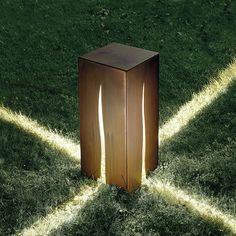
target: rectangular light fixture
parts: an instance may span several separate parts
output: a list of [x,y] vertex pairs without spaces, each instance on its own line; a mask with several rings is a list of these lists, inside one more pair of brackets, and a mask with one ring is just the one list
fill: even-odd
[[141,186],[142,176],[155,169],[157,165],[158,141],[158,107],[159,99],[158,95],[159,63],[159,53],[116,43],[112,43],[108,45],[86,54],[79,58],[79,85],[80,119],[81,164],[82,173],[95,179],[100,178],[104,179],[106,183],[119,186],[130,192]]

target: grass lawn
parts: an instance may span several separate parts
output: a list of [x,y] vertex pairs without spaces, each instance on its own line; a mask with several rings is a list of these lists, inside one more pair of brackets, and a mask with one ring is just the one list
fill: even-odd
[[[160,127],[175,115],[181,106],[192,99],[193,94],[197,94],[236,58],[236,1],[230,0],[206,1],[168,0],[156,1],[152,0],[146,1],[70,0],[25,0],[17,1],[0,1],[0,105],[29,117],[47,128],[78,142],[79,138],[79,122],[77,89],[77,60],[78,56],[112,42],[116,42],[160,52]],[[208,200],[221,211],[236,217],[236,78],[224,93],[206,107],[179,132],[160,147],[160,164],[157,170],[152,174],[152,178],[169,182],[179,188]],[[96,183],[81,176],[79,163],[69,159],[66,154],[54,149],[40,140],[31,133],[24,131],[0,117],[0,235],[12,235],[30,226],[38,219],[46,216],[81,192],[85,185],[94,187]],[[61,225],[52,231],[51,235],[183,235],[233,235],[232,231],[222,226],[219,222],[210,220],[190,211],[185,205],[169,200],[160,194],[149,191],[146,185],[133,193],[129,194],[113,186],[102,185],[95,196],[86,202],[72,221]]]

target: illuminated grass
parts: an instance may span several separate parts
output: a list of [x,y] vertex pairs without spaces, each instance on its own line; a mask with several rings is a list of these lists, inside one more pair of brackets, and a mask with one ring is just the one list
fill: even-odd
[[62,205],[57,209],[56,209],[45,217],[40,219],[34,223],[31,227],[25,229],[16,235],[23,236],[42,236],[49,235],[52,231],[57,229],[64,224],[73,222],[73,221],[76,217],[81,209],[85,206],[88,201],[93,199],[98,191],[100,186],[100,184],[99,184],[95,187],[83,186],[82,190],[80,190],[80,193],[73,198],[73,199],[66,203]]
[[0,105],[0,119],[14,125],[39,139],[58,151],[59,151],[66,155],[70,158],[77,161],[80,161],[80,145],[75,143],[70,139],[64,137],[52,131],[41,125],[36,121],[32,120],[24,115],[15,113],[13,112],[9,109],[5,107]]
[[232,63],[224,70],[218,74],[218,77],[209,84],[203,88],[203,90],[197,94],[194,95],[191,101],[188,102],[180,108],[176,115],[164,124],[160,129],[160,142],[162,143],[174,136],[177,133],[191,121],[200,111],[211,103],[220,95],[225,92],[231,83],[236,80],[236,59],[234,59]]
[[163,182],[159,180],[147,179],[146,183],[150,192],[161,196],[170,202],[174,204],[179,204],[185,207],[191,212],[198,215],[207,220],[211,221],[216,224],[220,225],[229,230],[234,234],[236,234],[236,220],[233,216],[224,213],[218,209],[210,203],[204,199],[192,194],[189,194],[185,191],[173,186],[168,182]]

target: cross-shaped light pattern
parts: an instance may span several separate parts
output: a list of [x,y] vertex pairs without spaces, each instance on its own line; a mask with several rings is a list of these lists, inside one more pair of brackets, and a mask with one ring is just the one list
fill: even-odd
[[[218,77],[214,80],[199,93],[194,95],[191,101],[182,106],[174,117],[172,118],[161,127],[160,134],[161,144],[171,138],[190,122],[200,111],[214,101],[218,96],[227,91],[227,89],[232,82],[236,80],[236,59],[225,70],[219,73]],[[219,224],[228,229],[233,233],[236,234],[236,220],[230,215],[222,212],[206,200],[194,195],[192,195],[170,184],[170,183],[148,178],[144,184],[147,184],[150,192],[159,194],[174,204],[181,204],[183,205],[192,212],[196,213],[202,217]],[[78,144],[76,144],[69,139],[51,131],[25,116],[21,114],[17,114],[2,106],[0,108],[0,119],[13,124],[27,132],[37,137],[42,141],[48,144],[54,148],[66,154],[73,159],[80,160],[80,149]],[[97,192],[98,186],[93,189],[91,188],[80,191],[79,195],[74,197],[71,201],[65,204],[44,218],[40,219],[30,227],[21,231],[20,235],[47,235],[55,229],[66,223],[73,221],[73,220],[81,208],[86,203],[87,199],[92,199],[94,195]]]

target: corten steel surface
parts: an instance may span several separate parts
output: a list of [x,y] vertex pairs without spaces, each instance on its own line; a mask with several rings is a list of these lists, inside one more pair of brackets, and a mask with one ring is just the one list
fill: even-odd
[[[102,102],[102,108],[105,142],[105,175],[107,183],[117,185],[129,191],[132,191],[141,185],[141,181],[142,169],[145,169],[146,173],[156,168],[157,164],[158,142],[158,102],[159,104],[158,91],[159,57],[158,53],[115,43],[112,43],[102,48],[98,49],[79,58],[79,82],[80,116],[81,166],[83,174],[96,179],[101,177],[101,142],[99,125],[98,110],[99,90],[101,86]],[[145,164],[142,162],[144,153]]]

